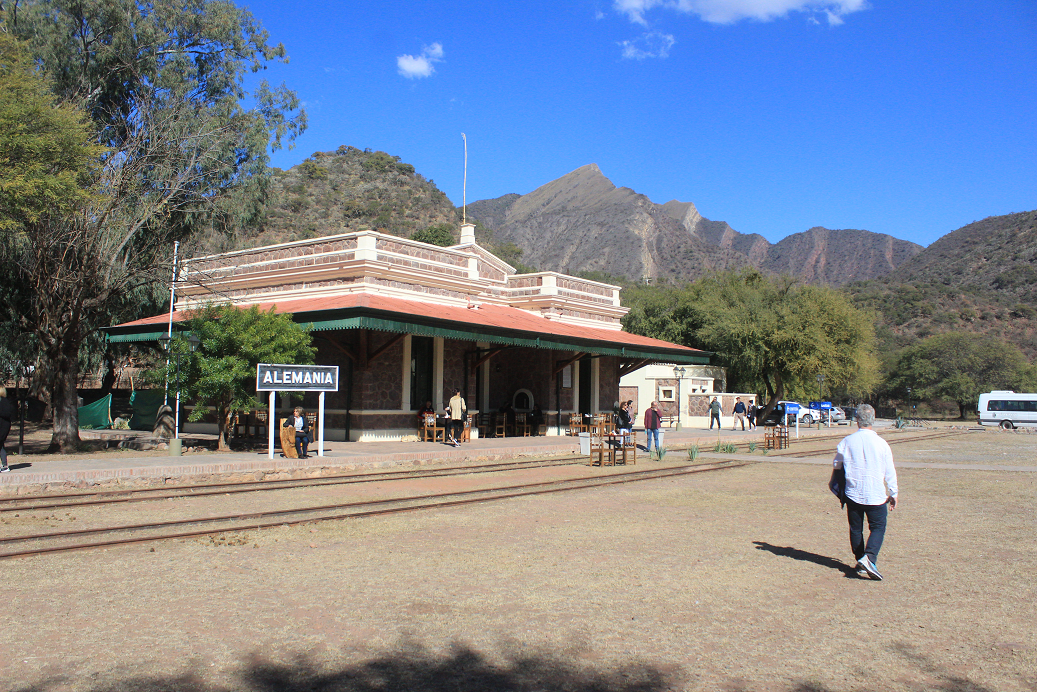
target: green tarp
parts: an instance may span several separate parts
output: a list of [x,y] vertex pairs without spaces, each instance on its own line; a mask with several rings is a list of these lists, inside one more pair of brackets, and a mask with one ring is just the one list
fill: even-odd
[[78,415],[79,427],[83,429],[104,429],[112,427],[112,422],[110,414],[112,395],[110,394],[91,404],[84,406],[78,408]]
[[158,410],[163,404],[166,393],[162,390],[135,390],[130,397],[130,402],[133,412],[129,425],[130,429],[153,431],[155,426]]

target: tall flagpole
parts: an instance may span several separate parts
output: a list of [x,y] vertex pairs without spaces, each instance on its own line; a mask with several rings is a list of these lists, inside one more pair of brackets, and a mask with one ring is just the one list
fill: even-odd
[[467,170],[467,142],[465,133],[462,133],[462,137],[464,142],[464,165],[463,188],[462,222],[466,224],[466,192]]
[[[177,269],[179,241],[175,241],[174,246],[173,266],[171,284],[171,292],[169,316],[167,334],[168,342],[170,349],[172,344],[171,339],[171,330],[172,326],[175,301],[175,284],[177,277]],[[169,352],[167,348],[166,372],[164,400],[164,406],[168,406],[168,381],[169,357]]]

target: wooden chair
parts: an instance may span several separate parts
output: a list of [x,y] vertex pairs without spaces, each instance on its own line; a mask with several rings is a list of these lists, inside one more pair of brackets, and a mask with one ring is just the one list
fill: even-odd
[[295,427],[285,427],[284,424],[287,418],[280,418],[278,422],[278,427],[281,450],[284,457],[294,459],[298,459],[298,454],[295,447]]
[[528,413],[516,413],[515,416],[514,431],[516,436],[530,436],[531,432],[531,427],[528,421]]
[[[591,435],[590,440],[590,457],[589,461],[591,466],[602,466],[606,465],[606,458],[612,459],[607,456],[606,444],[603,437]],[[595,455],[597,455],[597,463],[595,463]]]
[[268,425],[268,412],[264,410],[260,410],[255,412],[252,422],[255,437],[266,438]]
[[493,414],[494,418],[494,436],[507,437],[507,414],[498,412]]
[[477,430],[478,428],[480,438],[490,438],[493,427],[492,416],[488,413],[479,413],[477,420]]
[[424,424],[422,429],[423,433],[423,441],[430,441],[430,437],[433,442],[446,440],[446,433],[445,426],[441,426],[437,421],[436,415],[432,413],[426,413],[424,419]]
[[581,431],[582,423],[582,418],[580,413],[569,413],[569,419],[566,431],[566,435],[571,436],[576,436]]
[[636,465],[637,450],[636,435],[636,431],[631,431],[623,436],[621,446],[621,451],[624,465],[628,464]]
[[611,414],[605,413],[597,413],[594,417],[590,426],[590,430],[591,434],[600,436],[603,435],[612,428],[612,418]]
[[764,432],[764,449],[781,449],[788,448],[789,444],[789,428],[786,426],[766,426]]

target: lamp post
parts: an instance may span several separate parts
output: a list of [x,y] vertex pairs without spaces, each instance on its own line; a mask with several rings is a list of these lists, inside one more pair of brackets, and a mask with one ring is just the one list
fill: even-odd
[[907,394],[907,407],[909,414],[911,411],[911,388],[907,386],[906,390]]
[[817,377],[817,381],[819,386],[819,397],[818,402],[819,406],[818,413],[818,429],[820,430],[821,426],[822,410],[822,406],[823,398],[822,389],[824,378],[823,373],[819,373]]
[[676,431],[682,431],[682,426],[680,417],[681,411],[681,405],[680,388],[681,380],[687,371],[684,367],[680,367],[674,366],[673,371],[675,377],[677,381],[677,386],[676,391],[677,397],[677,408],[678,418],[676,426]]
[[[175,354],[176,390],[176,398],[174,432],[174,439],[179,439],[179,421],[181,392],[180,379],[180,358],[182,350],[178,349]],[[195,351],[201,342],[197,337],[192,334],[185,340],[191,352]],[[175,340],[171,336],[167,335],[158,338],[164,348],[168,352]]]

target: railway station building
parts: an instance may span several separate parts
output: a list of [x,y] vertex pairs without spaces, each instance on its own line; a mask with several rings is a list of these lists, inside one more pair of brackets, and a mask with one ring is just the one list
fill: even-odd
[[[175,325],[206,303],[216,302],[292,314],[294,321],[311,327],[318,364],[340,366],[340,391],[327,393],[325,439],[361,441],[398,440],[416,434],[418,412],[428,400],[441,412],[454,389],[461,389],[472,415],[509,406],[520,413],[538,406],[544,414],[546,434],[564,434],[570,413],[610,411],[619,397],[620,377],[651,363],[708,364],[710,353],[622,331],[620,321],[627,310],[620,305],[620,287],[553,272],[520,273],[476,243],[473,224],[462,225],[460,244],[446,248],[372,231],[360,231],[196,258],[182,262],[175,281],[176,299],[173,312],[107,328],[109,342],[150,342],[166,335],[170,318]],[[317,394],[306,394],[302,405],[314,408]]]

